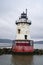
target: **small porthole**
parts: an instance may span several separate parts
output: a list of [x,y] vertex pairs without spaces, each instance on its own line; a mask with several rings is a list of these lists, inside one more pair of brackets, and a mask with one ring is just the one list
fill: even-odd
[[27,35],[25,35],[25,39],[27,39]]
[[20,29],[18,29],[18,33],[20,34]]

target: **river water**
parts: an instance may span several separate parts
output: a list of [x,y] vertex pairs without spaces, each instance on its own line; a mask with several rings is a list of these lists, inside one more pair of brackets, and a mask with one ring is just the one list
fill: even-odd
[[43,55],[27,55],[29,56],[23,55],[1,55],[0,58],[0,65],[43,65]]
[[[27,55],[29,56],[23,55],[0,55],[0,65],[43,65],[43,55]],[[43,44],[34,44],[34,49],[43,49]],[[8,45],[0,43],[0,48],[4,48],[7,47],[5,48],[13,47],[11,45],[7,44]]]

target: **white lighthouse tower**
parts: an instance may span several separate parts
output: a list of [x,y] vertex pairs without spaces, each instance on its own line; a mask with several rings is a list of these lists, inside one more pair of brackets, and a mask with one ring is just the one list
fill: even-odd
[[31,21],[28,20],[27,15],[27,10],[26,8],[26,13],[22,12],[24,13],[21,13],[21,18],[20,16],[19,20],[16,21],[17,29],[16,37],[15,42],[15,46],[14,44],[12,48],[14,52],[33,52],[33,42],[30,37],[30,29]]
[[30,29],[31,21],[28,20],[27,15],[27,10],[26,8],[26,13],[23,12],[21,15],[21,16],[17,22],[16,20],[17,29],[16,40],[30,40]]

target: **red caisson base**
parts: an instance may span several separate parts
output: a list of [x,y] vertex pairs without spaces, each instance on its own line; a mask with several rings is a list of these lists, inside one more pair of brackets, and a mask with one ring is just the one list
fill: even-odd
[[12,45],[12,51],[15,52],[24,52],[22,53],[27,52],[33,52],[34,50],[33,45],[33,41],[31,40],[27,41],[21,41],[23,42],[19,41],[16,41],[16,43]]

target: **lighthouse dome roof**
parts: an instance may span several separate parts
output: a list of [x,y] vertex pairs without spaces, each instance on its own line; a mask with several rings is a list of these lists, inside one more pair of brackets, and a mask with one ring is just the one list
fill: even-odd
[[20,16],[19,20],[16,21],[16,24],[25,23],[31,25],[31,21],[30,20],[29,21],[27,17],[27,13],[28,12],[24,13],[25,12],[21,13],[21,18]]
[[21,13],[21,18],[27,18],[27,17],[26,13],[22,12],[24,13]]

